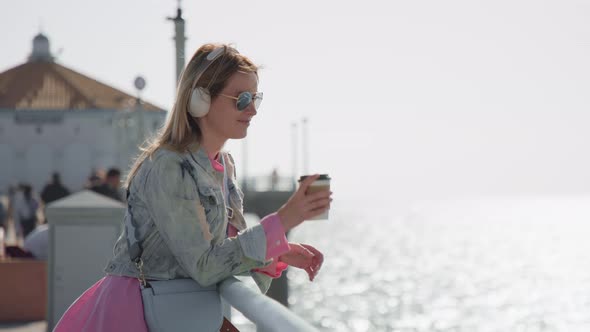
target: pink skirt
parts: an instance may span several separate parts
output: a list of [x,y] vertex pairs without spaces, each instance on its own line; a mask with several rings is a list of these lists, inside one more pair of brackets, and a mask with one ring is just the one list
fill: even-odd
[[135,278],[107,275],[88,289],[69,307],[55,327],[54,332],[63,332],[80,331],[93,332],[106,331],[113,332],[122,331],[147,332],[148,330],[144,320],[143,305],[141,297],[139,281]]

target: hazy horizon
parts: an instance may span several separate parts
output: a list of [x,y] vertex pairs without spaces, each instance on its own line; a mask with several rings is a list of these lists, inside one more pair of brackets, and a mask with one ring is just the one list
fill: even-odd
[[[308,118],[309,171],[332,174],[337,197],[377,196],[394,198],[468,196],[487,194],[590,194],[590,100],[590,21],[590,4],[577,1],[495,1],[491,3],[466,1],[362,2],[341,1],[282,3],[260,0],[245,6],[240,2],[182,2],[187,38],[186,51],[188,59],[200,44],[211,41],[231,43],[262,66],[260,88],[266,97],[247,137],[248,163],[244,164],[242,141],[227,144],[238,162],[238,174],[269,174],[275,166],[282,175],[292,174],[292,125]],[[0,4],[4,48],[0,58],[0,72],[25,62],[31,51],[32,38],[41,31],[49,38],[58,63],[132,94],[135,76],[143,75],[148,83],[141,97],[168,110],[174,98],[175,65],[174,61],[173,24],[165,18],[176,14],[177,1],[109,1],[82,3],[70,0],[42,1],[30,0]],[[297,174],[303,173],[301,150]]]

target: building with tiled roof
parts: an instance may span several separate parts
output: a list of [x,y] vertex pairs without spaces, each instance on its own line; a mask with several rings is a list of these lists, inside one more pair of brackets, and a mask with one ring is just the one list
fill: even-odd
[[6,192],[8,186],[23,182],[31,183],[38,192],[50,178],[52,172],[59,172],[64,183],[74,191],[84,186],[91,172],[116,167],[125,172],[143,140],[163,124],[166,114],[163,109],[57,63],[51,53],[48,38],[40,34],[33,39],[33,50],[27,62],[0,73],[0,161],[0,192]]

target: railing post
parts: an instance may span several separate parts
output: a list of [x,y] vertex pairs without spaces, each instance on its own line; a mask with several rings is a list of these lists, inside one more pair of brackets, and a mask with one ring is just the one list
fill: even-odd
[[286,269],[279,278],[273,280],[269,289],[267,292],[267,296],[274,299],[283,305],[283,306],[288,307],[288,283],[287,279],[288,269]]

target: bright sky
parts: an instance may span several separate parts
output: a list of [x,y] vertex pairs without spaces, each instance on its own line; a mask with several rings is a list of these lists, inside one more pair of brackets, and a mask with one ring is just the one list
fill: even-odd
[[[258,0],[250,1],[183,1],[188,57],[204,42],[230,42],[264,68],[260,74],[265,99],[247,140],[249,174],[267,174],[276,166],[281,174],[291,174],[293,167],[292,123],[297,123],[300,148],[302,118],[309,118],[309,172],[329,172],[334,178],[335,197],[421,197],[499,193],[590,193],[590,2],[579,0],[505,0],[485,1],[467,0],[367,1],[305,0],[293,2]],[[169,110],[174,98],[175,65],[172,23],[164,18],[176,15],[176,0],[79,1],[75,0],[19,0],[0,3],[1,39],[0,72],[22,63],[30,53],[32,39],[40,30],[50,38],[51,48],[61,64],[133,94],[133,80],[139,73],[148,80],[143,98]],[[243,143],[229,142],[228,146],[244,170]],[[297,160],[302,164],[301,150]]]

